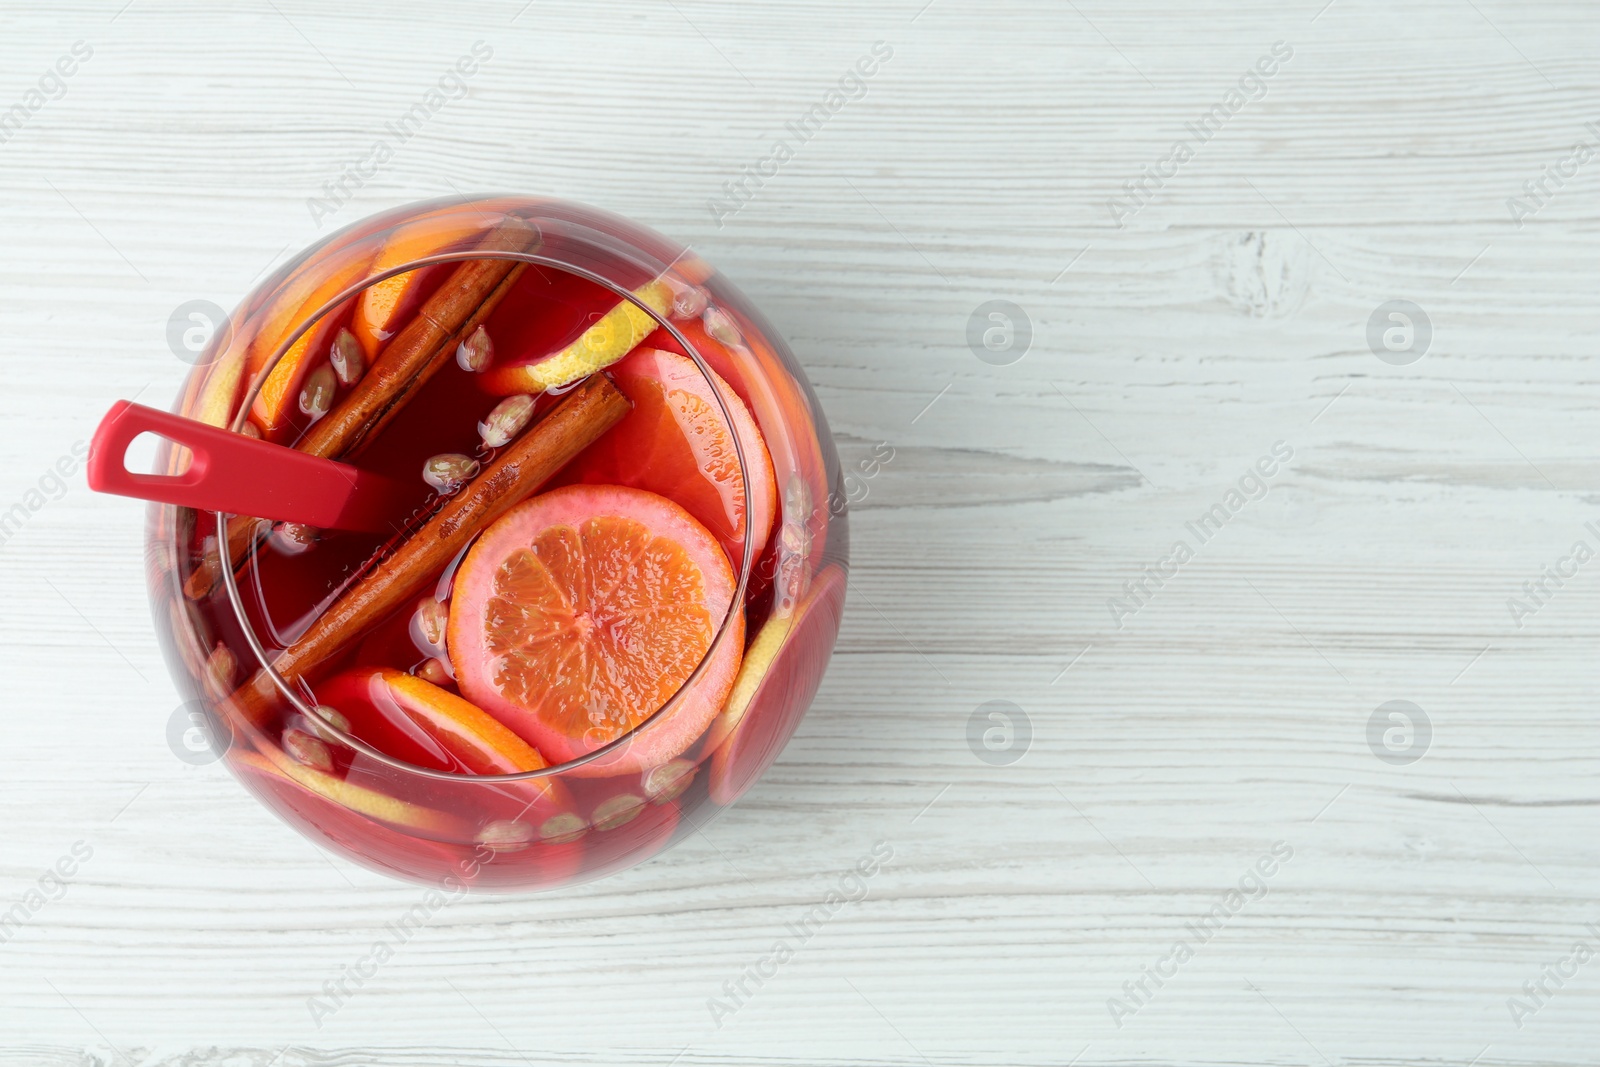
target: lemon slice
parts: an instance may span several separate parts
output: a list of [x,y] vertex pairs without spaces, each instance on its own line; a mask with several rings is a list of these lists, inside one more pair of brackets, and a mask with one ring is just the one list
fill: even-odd
[[[657,320],[631,300],[623,300],[586,330],[578,339],[564,349],[535,363],[497,368],[485,374],[484,385],[500,395],[542,392],[577,381],[622,359],[657,328]],[[672,299],[671,289],[658,278],[635,290],[633,295],[658,314],[664,314]]]

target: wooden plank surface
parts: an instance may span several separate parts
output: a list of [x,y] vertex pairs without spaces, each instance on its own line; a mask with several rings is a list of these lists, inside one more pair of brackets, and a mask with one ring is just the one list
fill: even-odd
[[[1507,602],[1596,533],[1596,152],[1595,60],[1600,18],[1591,4],[1452,0],[1398,3],[965,2],[318,4],[117,1],[0,10],[0,117],[80,40],[92,52],[0,146],[0,512],[23,502],[28,517],[1,545],[7,771],[0,779],[0,912],[81,841],[78,873],[0,949],[0,1064],[656,1064],[1595,1063],[1600,935],[1595,638],[1600,562],[1587,562],[1520,621]],[[167,351],[165,320],[184,299],[233,304],[265,270],[336,226],[409,199],[501,188],[566,196],[621,212],[689,242],[738,281],[790,339],[816,385],[848,466],[893,448],[850,518],[854,567],[844,633],[815,706],[779,762],[743,804],[669,855],[602,883],[541,897],[465,899],[440,914],[331,1017],[314,1021],[307,1002],[360,956],[420,892],[326,857],[261,810],[220,768],[183,765],[165,742],[175,702],[144,606],[141,510],[48,476],[114,397],[168,403],[187,368]],[[493,58],[345,204],[317,219],[307,204],[479,40]],[[717,220],[711,201],[880,40],[894,55],[736,214]],[[893,859],[769,979],[741,978],[878,841]],[[968,317],[990,299],[1022,307],[1033,335],[1025,356],[998,366],[968,348]],[[1416,303],[1433,327],[1421,359],[1394,366],[1368,346],[1368,318],[1392,299]],[[1385,762],[1369,743],[1368,720],[1393,699],[1423,708],[1432,735],[1419,762]],[[978,758],[968,723],[997,699],[1027,715],[1026,753],[1006,766]],[[1278,42],[1292,52],[1204,142],[1189,132]],[[1279,441],[1293,456],[1235,509],[1226,496]],[[1151,166],[1173,172],[1135,213],[1107,206]],[[1172,571],[1140,606],[1124,590],[1149,567]],[[1221,502],[1229,519],[1202,544],[1188,524]]]

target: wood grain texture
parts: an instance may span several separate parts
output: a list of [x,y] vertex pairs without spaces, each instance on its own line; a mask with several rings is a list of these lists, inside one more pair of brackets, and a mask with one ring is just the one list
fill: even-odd
[[[574,3],[203,4],[116,0],[0,10],[0,114],[79,39],[94,55],[0,150],[0,512],[23,500],[115,397],[167,403],[186,370],[165,345],[167,315],[188,298],[231,306],[262,273],[333,227],[406,200],[481,189],[543,192],[603,205],[690,242],[754,297],[802,356],[852,469],[884,441],[896,451],[853,510],[851,595],[835,662],[794,742],[746,801],[669,855],[596,885],[534,898],[465,899],[437,916],[319,1029],[306,1008],[420,893],[325,856],[267,815],[220,769],[176,761],[164,734],[175,703],[144,607],[139,507],[89,495],[78,473],[0,545],[9,765],[0,785],[0,912],[80,840],[93,857],[0,951],[0,1065],[669,1064],[1594,1064],[1600,962],[1586,962],[1517,1026],[1507,1005],[1600,922],[1600,729],[1594,713],[1600,562],[1589,562],[1519,627],[1506,606],[1596,522],[1596,173],[1590,161],[1519,228],[1505,203],[1594,134],[1597,11],[1575,2],[1244,3],[1213,11],[1169,0]],[[495,55],[353,198],[319,226],[306,204],[479,39]],[[707,204],[880,39],[895,55],[721,227]],[[1120,229],[1106,206],[1278,42],[1294,56]],[[1281,440],[1294,457],[1119,628],[1108,605]],[[708,1007],[880,840],[894,860],[719,1026]],[[1120,1026],[1107,1009],[1278,842],[1293,855]],[[1392,367],[1367,348],[1368,316],[1392,298],[1417,302],[1435,330],[1421,361]],[[994,367],[967,348],[967,317],[992,298],[1025,308],[1034,336],[1024,359]],[[967,744],[969,717],[991,699],[1015,702],[1032,724],[1027,754],[1009,767],[982,763]],[[1432,747],[1409,767],[1380,762],[1366,742],[1373,709],[1401,698],[1427,711]]]

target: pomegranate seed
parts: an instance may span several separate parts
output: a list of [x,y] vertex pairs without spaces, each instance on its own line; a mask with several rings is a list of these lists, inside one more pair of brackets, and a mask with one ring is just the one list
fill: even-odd
[[458,364],[465,371],[475,373],[484,371],[492,364],[494,352],[492,340],[484,327],[480,325],[473,333],[459,343],[456,355]]
[[476,836],[476,841],[496,852],[509,852],[523,850],[534,840],[535,832],[531,826],[521,821],[505,820],[495,820],[485,825]]
[[270,537],[270,542],[275,549],[286,555],[298,555],[308,550],[319,540],[320,534],[316,528],[300,523],[283,522],[274,525]]
[[301,412],[311,417],[315,421],[326,415],[332,406],[337,384],[337,378],[331,365],[323,364],[311,372],[302,389],[299,399],[299,407]]
[[704,328],[709,336],[727,346],[741,343],[742,335],[730,317],[722,311],[713,307],[708,307],[702,317]]
[[644,798],[631,794],[617,794],[601,802],[596,808],[593,814],[593,823],[597,830],[606,831],[615,829],[631,821],[643,810],[645,803]]
[[541,839],[547,844],[561,844],[578,840],[586,834],[589,827],[582,817],[574,813],[567,812],[553,816],[542,824],[539,831]]
[[[351,725],[349,720],[342,712],[328,705],[318,704],[315,709],[316,716],[323,720],[322,724],[313,722],[314,727],[331,726],[346,733],[350,732]],[[326,741],[338,743],[335,737],[319,728],[317,733]]]
[[452,494],[477,475],[480,465],[477,460],[463,454],[449,453],[433,456],[424,463],[423,480],[442,494]]
[[448,615],[448,610],[436,597],[424,597],[419,604],[414,615],[415,631],[413,637],[420,636],[423,643],[434,649],[443,649]]
[[479,423],[478,430],[485,445],[496,448],[506,445],[526,427],[533,413],[535,401],[531,395],[521,394],[508,397],[498,403],[485,419]]
[[362,348],[353,334],[347,328],[341,328],[331,347],[330,354],[330,363],[339,383],[347,387],[356,384],[364,374],[365,366]]
[[696,764],[684,759],[675,759],[647,771],[642,775],[641,784],[647,797],[654,803],[659,805],[668,803],[680,796],[694,780],[697,769]]
[[671,317],[678,320],[695,319],[703,314],[708,304],[708,297],[704,289],[698,286],[688,285],[678,290],[675,294],[671,309]]
[[238,662],[234,653],[226,645],[218,643],[208,658],[206,667],[208,673],[222,693],[231,692],[237,676]]
[[285,751],[299,763],[329,773],[333,772],[333,762],[330,750],[324,741],[302,730],[290,728],[283,733],[283,746]]

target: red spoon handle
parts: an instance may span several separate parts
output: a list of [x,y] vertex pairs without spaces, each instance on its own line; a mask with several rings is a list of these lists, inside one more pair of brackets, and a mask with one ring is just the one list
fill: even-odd
[[[405,495],[403,487],[390,478],[176,415],[120,400],[109,410],[94,433],[87,465],[88,484],[92,490],[203,510],[339,529],[385,532],[392,528],[387,519],[397,513]],[[129,443],[146,431],[188,448],[193,455],[187,469],[179,475],[137,474],[126,469],[124,460]]]

